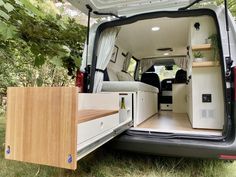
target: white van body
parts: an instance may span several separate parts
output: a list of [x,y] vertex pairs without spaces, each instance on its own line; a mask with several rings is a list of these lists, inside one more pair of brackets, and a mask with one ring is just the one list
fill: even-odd
[[[134,0],[130,1],[120,0],[69,0],[72,4],[86,14],[90,8],[91,17],[110,17],[93,25],[90,30],[89,40],[84,50],[82,65],[80,71],[86,74],[85,93],[79,93],[78,88],[8,88],[8,101],[5,155],[7,159],[72,169],[77,169],[77,161],[104,144],[112,140],[110,144],[119,149],[163,155],[190,157],[224,159],[236,159],[235,87],[236,79],[236,25],[232,16],[228,10],[228,26],[226,26],[226,15],[224,6],[216,6],[206,2],[202,5],[190,7],[196,1],[190,0]],[[179,68],[172,78],[161,78],[157,75],[159,66],[163,66],[167,69]],[[136,63],[132,76],[127,71],[132,65],[131,60],[132,58]],[[218,40],[214,46],[213,39]]]

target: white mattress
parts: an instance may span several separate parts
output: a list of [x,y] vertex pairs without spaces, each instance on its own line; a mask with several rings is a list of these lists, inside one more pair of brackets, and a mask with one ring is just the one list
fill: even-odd
[[158,88],[152,86],[141,82],[133,81],[105,81],[103,82],[102,91],[113,92],[134,92],[141,91],[150,92],[159,93],[159,92]]

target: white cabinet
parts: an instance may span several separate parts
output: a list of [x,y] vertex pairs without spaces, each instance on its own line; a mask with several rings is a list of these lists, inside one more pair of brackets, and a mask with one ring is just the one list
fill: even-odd
[[173,112],[178,113],[186,113],[187,102],[186,97],[187,97],[186,90],[186,85],[185,83],[183,84],[174,84],[172,85],[173,99]]
[[188,106],[188,114],[193,128],[214,129],[222,129],[224,121],[224,105],[223,92],[222,83],[221,70],[219,66],[214,66],[210,67],[193,67],[192,72],[192,81],[189,83],[188,90],[190,93],[188,96],[189,105]]

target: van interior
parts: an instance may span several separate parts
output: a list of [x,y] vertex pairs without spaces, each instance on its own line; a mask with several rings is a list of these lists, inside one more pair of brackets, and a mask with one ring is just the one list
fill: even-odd
[[132,130],[144,132],[173,133],[195,135],[222,136],[222,132],[224,124],[224,109],[223,84],[218,43],[217,38],[217,30],[215,22],[213,18],[209,16],[197,16],[199,17],[157,18],[138,21],[118,27],[118,33],[110,62],[107,66],[102,87],[102,92],[117,92],[124,94],[132,93],[134,97],[131,101],[123,99],[124,102],[132,102],[132,105],[126,107],[128,116],[132,116],[133,122]]

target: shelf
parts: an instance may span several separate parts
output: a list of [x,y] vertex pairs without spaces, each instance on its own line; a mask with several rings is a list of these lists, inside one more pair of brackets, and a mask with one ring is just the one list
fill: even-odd
[[192,67],[215,67],[220,65],[219,62],[220,61],[205,61],[203,62],[193,62]]
[[79,110],[78,114],[78,118],[77,123],[79,123],[86,122],[91,120],[96,119],[107,116],[118,113],[118,110],[95,110],[89,109],[87,110]]
[[212,48],[211,44],[201,44],[199,45],[194,45],[192,46],[192,50],[195,51],[208,50],[212,49]]

